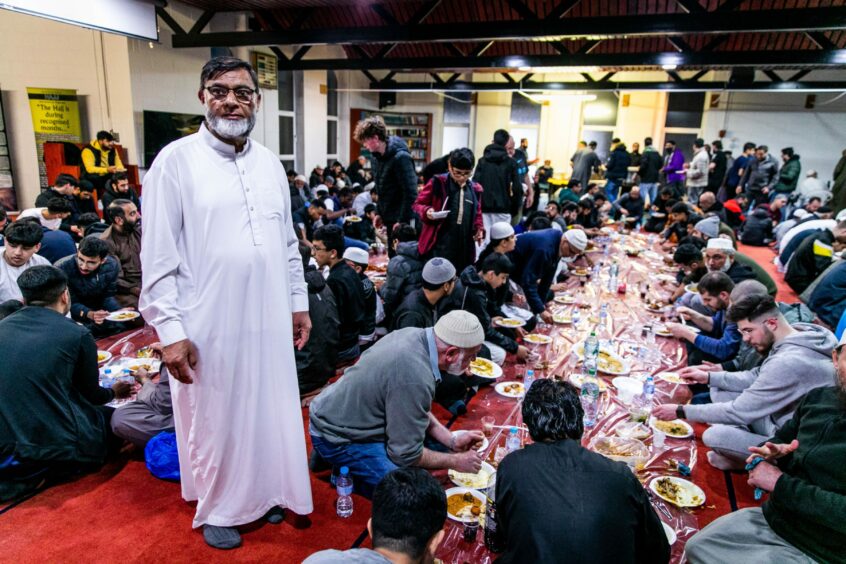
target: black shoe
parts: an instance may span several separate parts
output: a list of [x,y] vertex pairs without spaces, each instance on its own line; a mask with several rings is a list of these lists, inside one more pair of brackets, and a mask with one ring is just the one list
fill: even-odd
[[264,517],[267,522],[271,524],[277,524],[281,523],[284,519],[285,515],[285,509],[279,506],[275,506],[266,513]]
[[232,527],[220,527],[207,524],[203,526],[203,536],[206,543],[211,547],[224,550],[233,549],[241,546],[242,542],[241,537],[236,528]]
[[308,466],[311,471],[316,473],[332,469],[332,465],[319,455],[319,453],[313,448],[309,456],[309,462]]

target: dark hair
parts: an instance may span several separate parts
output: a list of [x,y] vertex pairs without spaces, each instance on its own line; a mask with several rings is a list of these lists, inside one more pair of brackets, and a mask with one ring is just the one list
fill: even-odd
[[47,209],[51,214],[68,213],[72,211],[70,204],[66,198],[62,197],[53,197],[48,200],[47,205]]
[[475,165],[475,157],[472,151],[468,148],[464,147],[464,148],[455,149],[449,154],[448,163],[455,168],[462,170],[471,170]]
[[115,185],[120,181],[127,180],[128,182],[128,176],[126,172],[120,171],[114,173],[111,178],[111,185]]
[[705,143],[704,139],[702,138],[696,138],[694,141],[693,146],[696,147],[700,148],[704,147]]
[[701,278],[698,283],[698,288],[700,292],[706,292],[708,295],[716,297],[722,292],[732,293],[734,286],[732,279],[724,272],[717,271],[708,273]]
[[414,560],[422,557],[430,540],[443,528],[447,512],[446,497],[443,487],[428,471],[418,467],[407,467],[394,470],[385,475],[374,490],[371,513],[371,522],[374,548],[381,548],[406,555]]
[[701,250],[694,245],[689,243],[679,245],[673,255],[673,261],[678,264],[688,266],[695,262],[702,262],[703,260]]
[[828,213],[832,213],[833,209],[829,206],[823,206],[819,208],[818,207],[817,213],[823,214]]
[[671,207],[671,213],[683,213],[689,216],[690,210],[685,202],[678,202]]
[[241,69],[248,71],[254,87],[258,92],[259,88],[257,75],[251,64],[246,61],[230,56],[221,56],[213,58],[206,62],[202,69],[200,79],[200,91],[206,87],[206,83],[228,72]]
[[582,183],[581,180],[575,178],[571,178],[566,186],[571,189],[571,190],[577,186],[581,186]]
[[89,235],[81,240],[78,250],[79,254],[88,257],[98,257],[102,259],[106,258],[109,253],[109,247],[107,243],[96,235]]
[[688,235],[680,239],[678,242],[679,245],[686,244],[692,245],[696,247],[701,250],[705,248],[707,244],[705,240],[701,238],[692,235]]
[[508,131],[504,129],[499,129],[494,132],[493,139],[493,143],[500,146],[505,146],[510,138],[510,135]]
[[607,201],[607,196],[600,192],[592,196],[595,203],[598,199],[599,200]]
[[74,186],[78,185],[77,179],[73,176],[69,174],[62,173],[57,176],[53,186],[64,186],[70,184]]
[[809,204],[815,201],[817,201],[822,202],[821,198],[817,196],[810,197],[807,203]]
[[392,234],[394,239],[401,243],[405,242],[416,241],[418,238],[417,233],[415,228],[409,224],[401,223],[395,227]]
[[96,140],[99,141],[101,140],[114,141],[114,137],[113,136],[110,132],[103,130],[97,132],[96,136]]
[[7,226],[5,230],[5,240],[7,244],[18,245],[29,248],[33,247],[41,242],[44,232],[39,222],[35,221],[37,222],[19,220]]
[[117,218],[126,219],[125,210],[124,212],[123,206],[134,204],[131,200],[119,198],[112,201],[108,208],[109,215],[113,220]]
[[765,315],[779,315],[779,311],[774,298],[769,295],[749,295],[733,303],[729,309],[726,317],[729,322],[736,323],[743,320],[755,321]]
[[78,216],[75,224],[84,229],[90,225],[95,224],[100,222],[100,217],[96,213],[92,212],[87,212]]
[[590,197],[586,197],[581,199],[580,199],[577,205],[579,208],[590,209],[592,210],[594,207],[594,199]]
[[721,141],[722,140],[715,140],[710,144],[718,150],[722,150],[723,149],[723,145]]
[[0,320],[5,318],[19,310],[23,308],[24,306],[22,302],[16,299],[11,299],[0,303]]
[[0,221],[5,220],[8,218],[8,215],[5,209],[1,206],[0,207]]
[[345,186],[338,191],[338,197],[341,198],[346,197],[353,196],[353,192],[351,188]]
[[300,253],[302,262],[304,268],[307,268],[309,264],[311,256],[311,250],[309,246],[301,242],[298,245],[298,249]]
[[650,137],[646,137],[644,140],[644,146],[651,146],[653,143],[653,139]]
[[26,305],[43,306],[53,305],[67,288],[67,277],[63,271],[51,265],[38,265],[27,269],[16,279]]
[[543,215],[539,215],[531,219],[529,223],[529,230],[533,231],[537,231],[551,228],[552,225],[550,220],[547,216]]
[[666,144],[670,144],[671,145],[676,146],[676,141],[674,140],[670,140],[666,141]]
[[387,128],[383,118],[378,115],[371,115],[364,119],[359,121],[354,128],[353,137],[356,142],[360,144],[365,140],[374,136],[383,141],[387,141]]
[[564,204],[562,211],[569,212],[578,211],[579,207],[580,206],[576,203],[571,201],[569,201]]
[[330,224],[318,228],[313,234],[312,241],[322,241],[328,252],[334,250],[337,252],[337,258],[341,258],[345,249],[344,234],[342,229],[338,225]]
[[89,181],[85,180],[81,180],[79,183],[78,187],[81,192],[93,192],[95,188],[93,184]]
[[745,142],[743,146],[743,152],[745,152],[749,150],[750,149],[755,149],[757,145],[753,142]]
[[578,390],[569,382],[546,379],[539,379],[527,390],[522,407],[522,416],[533,442],[552,441],[567,439],[579,441],[584,433],[583,420],[584,412],[581,404]]
[[327,208],[326,207],[325,202],[323,199],[319,198],[315,198],[309,202],[309,207]]
[[504,273],[510,274],[512,270],[512,264],[508,257],[501,253],[493,252],[480,262],[479,273],[488,272],[492,271],[497,275]]
[[561,208],[560,204],[557,201],[553,200],[549,200],[547,203],[547,207],[551,205],[554,206],[555,206],[556,210],[560,212]]
[[371,203],[370,204],[366,204],[363,209],[364,213],[365,216],[371,212],[375,212],[377,210],[377,206],[375,204]]
[[759,145],[754,149],[757,151],[764,151],[765,153],[769,152],[770,148],[765,145]]
[[611,143],[620,143],[621,141],[622,140],[618,137],[614,137],[613,139],[612,137]]
[[661,191],[661,195],[673,196],[674,194],[674,189],[669,187],[663,187]]
[[597,147],[598,143],[595,141],[590,141],[588,144],[589,147],[593,148]]

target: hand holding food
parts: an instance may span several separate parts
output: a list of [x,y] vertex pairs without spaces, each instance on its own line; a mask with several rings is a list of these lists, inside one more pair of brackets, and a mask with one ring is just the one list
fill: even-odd
[[710,376],[708,372],[695,366],[689,366],[679,371],[679,376],[681,377],[689,383],[699,383],[703,384],[708,383]]
[[652,410],[652,414],[655,418],[666,421],[672,420],[676,419],[676,410],[677,406],[673,404],[666,404],[655,406]]
[[468,450],[463,452],[459,452],[452,455],[454,460],[453,464],[450,465],[452,468],[460,472],[476,473],[480,470],[483,459],[481,454],[474,450]]
[[478,430],[474,430],[455,435],[453,450],[457,452],[463,452],[469,450],[476,450],[484,441],[484,436],[482,432]]
[[111,386],[113,391],[116,399],[126,399],[130,397],[133,391],[133,385],[127,382],[120,381],[115,383]]

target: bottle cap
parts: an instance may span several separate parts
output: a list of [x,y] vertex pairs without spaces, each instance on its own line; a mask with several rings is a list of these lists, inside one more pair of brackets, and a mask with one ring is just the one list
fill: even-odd
[[529,375],[534,375],[534,373],[533,369],[527,369],[526,374]]
[[516,435],[518,431],[517,427],[511,427],[510,430],[510,434],[515,435]]
[[349,473],[349,469],[347,466],[343,466],[340,470],[340,474],[343,476],[347,476]]

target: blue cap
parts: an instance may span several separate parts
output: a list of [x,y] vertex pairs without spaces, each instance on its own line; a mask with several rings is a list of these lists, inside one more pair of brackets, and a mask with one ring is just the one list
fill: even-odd
[[511,427],[510,432],[512,434],[517,434],[518,430],[518,428],[516,427]]
[[340,470],[340,474],[343,476],[345,476],[349,474],[349,469],[347,466],[343,466]]

